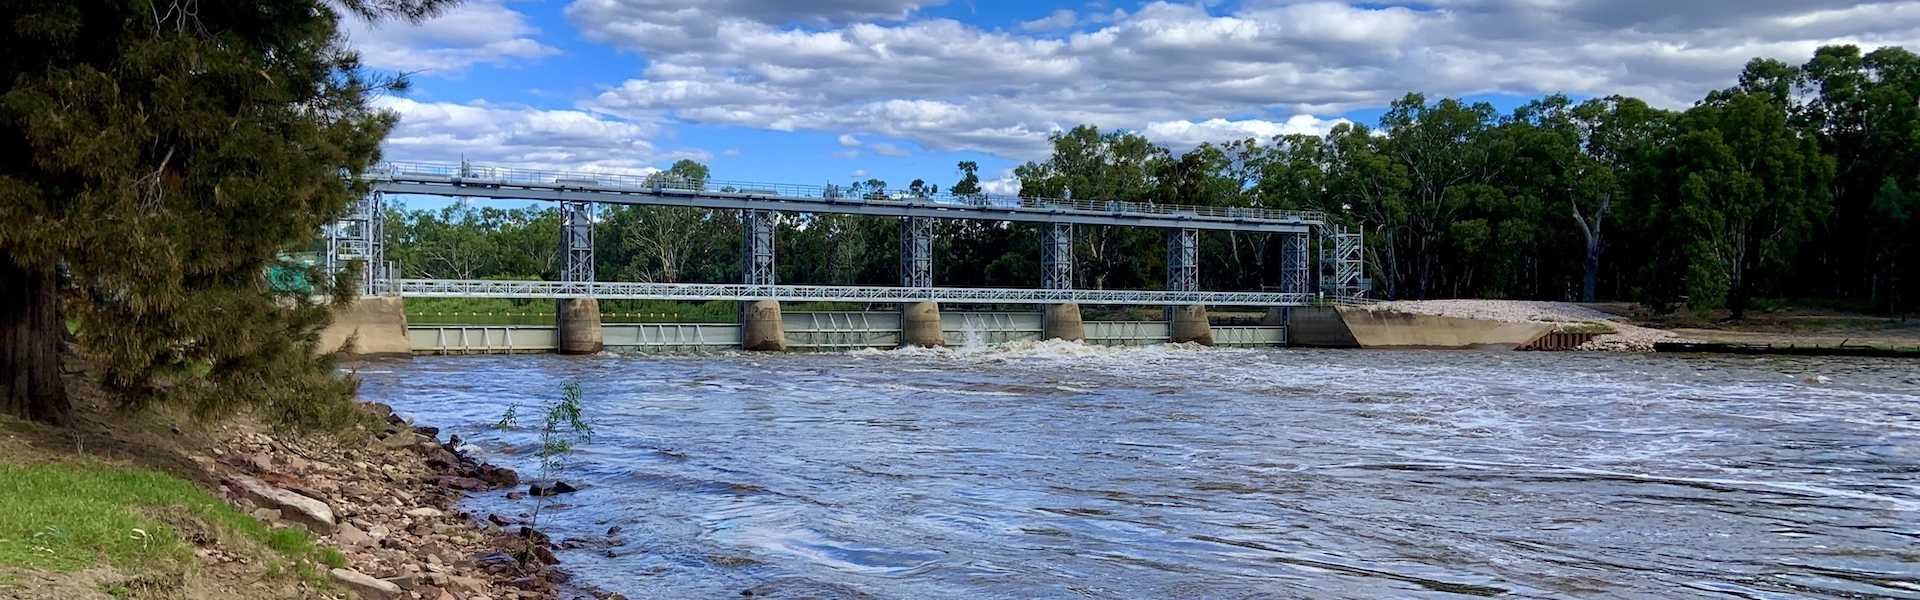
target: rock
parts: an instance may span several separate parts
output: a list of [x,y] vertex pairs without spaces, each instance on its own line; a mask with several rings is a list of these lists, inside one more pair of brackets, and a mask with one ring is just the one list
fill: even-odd
[[400,587],[392,583],[372,577],[356,571],[342,568],[334,568],[329,572],[333,579],[341,583],[363,600],[387,600],[397,598],[404,592]]
[[391,583],[405,590],[417,590],[423,585],[419,576],[411,574],[407,574],[385,579],[388,583]]
[[384,419],[394,415],[394,411],[391,406],[383,403],[373,402],[366,402],[361,404],[361,408],[366,411]]
[[412,428],[418,434],[429,437],[437,437],[440,430],[436,427],[426,426],[416,426]]
[[487,518],[488,522],[498,526],[505,527],[509,526],[514,523],[512,520],[497,514],[489,514]]
[[444,515],[444,511],[430,507],[419,507],[403,512],[407,516],[417,518],[436,518]]
[[468,594],[485,593],[487,586],[483,580],[471,577],[455,576],[448,576],[449,585],[453,590]]
[[533,546],[532,551],[535,556],[542,562],[550,565],[555,564],[559,564],[559,560],[547,546],[538,544]]
[[430,600],[458,600],[458,598],[451,593],[443,589],[431,588],[422,592],[421,597]]
[[487,571],[510,571],[519,568],[519,562],[511,556],[503,552],[495,551],[476,557],[476,564]]
[[468,477],[460,477],[449,476],[438,478],[437,482],[441,487],[469,491],[485,488],[486,484],[480,480]]
[[249,460],[250,466],[256,471],[262,473],[268,473],[273,471],[273,463],[272,459],[269,455],[261,454],[255,454]]
[[227,480],[236,490],[260,506],[279,510],[286,519],[305,525],[317,533],[324,535],[332,532],[336,524],[335,516],[329,504],[316,499],[274,487],[254,478],[235,474]]
[[548,497],[561,494],[572,493],[578,491],[576,487],[563,481],[556,481],[546,487],[536,483],[529,486],[529,494],[538,497]]
[[383,540],[391,535],[390,529],[383,525],[376,524],[367,529],[367,535],[375,541]]
[[373,544],[376,540],[367,533],[351,524],[341,524],[333,534],[333,539],[336,544],[348,548],[356,548]]
[[281,511],[274,509],[260,507],[252,510],[249,514],[258,520],[269,523],[276,523],[281,521],[283,516]]
[[511,500],[519,500],[525,498],[525,493],[516,491],[514,492],[510,492],[505,495],[506,499]]
[[517,485],[519,478],[517,472],[511,469],[487,465],[482,468],[481,479],[497,487],[507,487]]
[[622,527],[617,525],[609,528],[607,531],[606,535],[611,536],[618,535],[623,529]]

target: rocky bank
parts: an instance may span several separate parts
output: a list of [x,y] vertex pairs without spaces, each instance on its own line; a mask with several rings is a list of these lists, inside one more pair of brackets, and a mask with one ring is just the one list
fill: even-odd
[[[481,463],[458,450],[458,437],[441,443],[432,427],[414,427],[381,404],[364,404],[378,419],[348,434],[270,435],[243,422],[219,425],[210,454],[190,456],[231,503],[273,524],[303,526],[346,555],[347,564],[328,573],[332,579],[364,599],[487,600],[560,597],[555,587],[566,582],[566,574],[554,569],[553,544],[542,534],[499,515],[469,515],[459,511],[458,502],[466,492],[518,486],[515,472]],[[237,559],[215,549],[201,548],[200,558],[212,564]]]

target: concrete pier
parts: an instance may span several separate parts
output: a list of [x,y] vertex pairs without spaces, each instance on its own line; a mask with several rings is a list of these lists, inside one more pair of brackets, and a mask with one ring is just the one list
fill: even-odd
[[1044,311],[1042,340],[1056,339],[1070,341],[1085,341],[1085,329],[1079,305],[1075,303],[1047,305]]
[[1208,313],[1206,307],[1201,305],[1188,305],[1172,308],[1169,322],[1169,342],[1174,343],[1196,343],[1208,346],[1214,345],[1214,341],[1210,326]]
[[604,347],[604,335],[598,301],[594,298],[571,298],[556,300],[556,330],[557,352],[563,354],[593,354],[601,352]]
[[942,330],[942,324],[938,304],[934,302],[918,302],[901,306],[901,346],[906,347],[939,347],[945,345]]
[[408,333],[403,299],[396,296],[367,296],[356,299],[350,304],[333,312],[333,321],[321,331],[317,351],[324,353],[338,351],[350,356],[411,356],[412,346]]
[[784,351],[786,346],[784,326],[780,304],[774,300],[758,300],[747,304],[742,312],[741,326],[742,348],[751,351]]

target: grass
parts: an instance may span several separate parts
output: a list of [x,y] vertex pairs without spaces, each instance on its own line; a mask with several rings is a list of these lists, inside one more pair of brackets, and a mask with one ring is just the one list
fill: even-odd
[[[192,545],[175,524],[184,524],[193,530],[188,535],[212,536],[228,548],[263,547],[278,556],[269,556],[277,565],[312,582],[325,584],[314,564],[333,566],[344,564],[344,557],[334,550],[318,547],[309,533],[294,528],[274,528],[236,510],[187,481],[151,470],[87,462],[15,465],[0,463],[0,566],[70,573],[104,563],[127,573],[154,574],[166,578],[187,575],[196,563]],[[126,592],[105,591],[117,597]]]

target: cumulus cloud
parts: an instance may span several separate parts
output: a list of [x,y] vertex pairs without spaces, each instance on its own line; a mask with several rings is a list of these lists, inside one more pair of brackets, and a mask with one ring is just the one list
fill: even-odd
[[506,7],[497,0],[477,0],[460,4],[443,14],[419,24],[391,21],[371,24],[356,17],[347,17],[346,30],[350,45],[360,53],[365,64],[376,69],[457,73],[478,64],[505,64],[557,55],[559,51],[534,39],[539,32],[527,22],[525,15]]
[[389,97],[378,99],[376,106],[399,114],[400,123],[384,143],[387,156],[412,160],[447,161],[467,160],[476,163],[540,168],[645,174],[657,170],[652,164],[679,158],[708,159],[700,152],[660,152],[649,140],[661,132],[658,123],[615,119],[578,110],[554,110],[440,102],[421,102],[404,98]]
[[849,134],[840,134],[837,139],[838,144],[842,146],[851,148],[861,146],[862,142],[854,136]]
[[659,0],[575,0],[565,12],[585,36],[646,57],[645,71],[582,103],[587,110],[634,119],[659,118],[780,130],[854,132],[910,141],[933,150],[978,150],[1021,160],[1045,155],[1049,133],[1079,124],[1138,130],[1171,145],[1324,130],[1335,122],[1322,116],[1384,105],[1409,90],[1449,95],[1492,93],[1629,94],[1668,108],[1686,106],[1711,89],[1730,85],[1745,60],[1761,55],[1799,62],[1823,44],[1913,45],[1920,41],[1920,3],[1885,0],[1400,0],[1337,2],[1322,0],[1253,0],[1225,5],[1150,3],[1133,10],[1073,17],[1079,31],[1048,33],[1074,15],[1053,15],[1006,31],[917,16],[922,0],[837,0],[823,3],[729,0],[686,6]]

